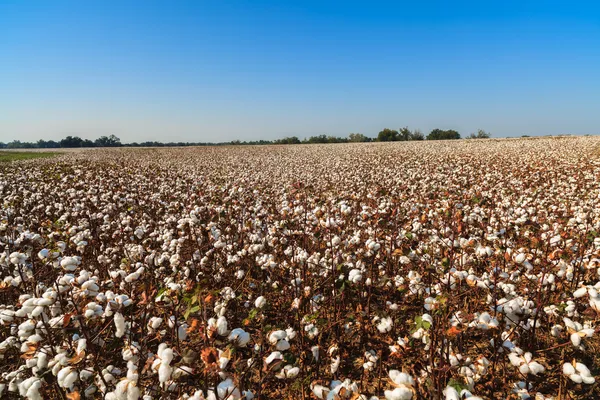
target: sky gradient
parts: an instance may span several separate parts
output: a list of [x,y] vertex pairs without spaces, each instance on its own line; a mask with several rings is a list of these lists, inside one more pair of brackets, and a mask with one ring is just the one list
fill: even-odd
[[435,128],[456,129],[464,136],[482,127],[495,137],[554,134],[600,134],[600,2],[532,1],[465,2],[435,1],[424,2],[230,1],[0,1],[0,141],[52,139],[73,135],[91,139],[114,133],[125,142],[153,140],[164,141],[212,141],[273,139],[293,135],[303,137],[321,134],[344,136],[356,131],[374,137],[381,128],[419,128],[426,133]]

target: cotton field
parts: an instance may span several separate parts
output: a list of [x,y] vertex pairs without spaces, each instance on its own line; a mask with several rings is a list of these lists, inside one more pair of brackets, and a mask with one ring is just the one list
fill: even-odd
[[0,164],[0,397],[36,399],[188,399],[192,400],[287,399],[446,399],[600,399],[600,324],[600,137],[555,138],[321,145],[203,147],[199,148],[86,150],[63,153],[57,157]]

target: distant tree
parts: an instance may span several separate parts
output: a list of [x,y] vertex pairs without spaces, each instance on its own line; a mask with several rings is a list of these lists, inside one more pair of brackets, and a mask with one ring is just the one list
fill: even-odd
[[58,142],[51,140],[48,141],[42,140],[41,139],[37,141],[36,146],[38,148],[56,148],[60,147],[60,144]]
[[10,149],[21,148],[23,147],[23,143],[21,141],[17,140],[13,140],[13,141],[8,143],[6,147]]
[[105,136],[102,136],[95,141],[95,145],[99,147],[116,147],[121,146],[121,142],[119,138],[114,135],[110,135],[109,137]]
[[479,129],[477,133],[472,133],[466,138],[473,139],[487,139],[491,137],[491,134],[481,129]]
[[424,134],[418,129],[416,129],[412,132],[411,132],[409,140],[413,141],[417,141],[424,140],[425,138]]
[[65,148],[71,148],[82,147],[83,140],[79,137],[75,136],[75,137],[71,136],[67,136],[67,137],[61,140],[60,143],[60,147]]
[[282,139],[275,140],[274,143],[275,144],[300,144],[301,142],[297,136],[293,136],[291,137],[286,137]]
[[453,130],[449,130],[433,129],[427,137],[427,140],[441,140],[460,139],[460,135],[457,131]]
[[6,148],[7,146],[5,143],[1,142],[0,143],[0,148]]
[[386,128],[379,132],[377,139],[377,141],[381,142],[396,141],[398,140],[398,135],[399,135],[398,131]]
[[366,135],[359,133],[350,133],[348,139],[351,142],[370,142],[371,140],[371,138],[366,136]]
[[327,135],[323,134],[322,135],[312,136],[308,138],[303,140],[303,143],[313,144],[322,143],[328,143],[328,139]]
[[398,140],[403,141],[409,141],[412,133],[408,128],[409,127],[404,127],[399,130],[398,139]]

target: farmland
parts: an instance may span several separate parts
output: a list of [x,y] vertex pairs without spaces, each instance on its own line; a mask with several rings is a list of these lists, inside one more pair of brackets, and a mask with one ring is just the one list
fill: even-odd
[[52,157],[0,164],[0,397],[39,399],[367,399],[587,399],[600,397],[596,376],[600,374],[598,319],[600,311],[600,139],[592,137],[553,138],[390,143],[141,149],[100,149],[66,152]]

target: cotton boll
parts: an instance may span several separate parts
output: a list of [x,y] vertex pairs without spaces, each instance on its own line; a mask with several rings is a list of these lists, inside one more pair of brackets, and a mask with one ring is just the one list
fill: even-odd
[[387,390],[384,392],[386,400],[408,400],[412,399],[413,392],[410,389],[403,387],[399,388],[395,388],[393,391]]
[[227,336],[229,331],[228,330],[228,326],[226,318],[222,316],[217,319],[216,323],[217,333],[221,336]]
[[123,336],[125,332],[125,321],[124,316],[120,313],[118,312],[114,314],[114,321],[116,329],[115,335],[118,339],[119,338]]
[[289,343],[286,339],[282,339],[277,342],[276,346],[275,346],[278,351],[284,351],[289,349],[290,348],[290,344]]
[[241,400],[241,394],[238,388],[234,384],[232,380],[229,378],[222,382],[217,385],[217,394],[218,398],[222,399],[235,400]]
[[263,308],[267,303],[267,302],[264,296],[259,296],[255,301],[255,307],[258,308]]
[[271,344],[276,345],[279,340],[286,339],[287,335],[286,331],[282,330],[278,330],[271,332],[268,339]]
[[57,377],[57,381],[60,387],[71,389],[76,381],[78,380],[79,376],[76,370],[69,366],[63,368],[58,372]]
[[169,363],[161,363],[158,370],[159,380],[161,384],[166,382],[170,379],[172,372],[172,368],[167,364]]
[[246,332],[242,329],[241,328],[237,328],[232,330],[228,337],[228,340],[234,342],[240,347],[245,347],[248,343],[250,340],[250,334]]

